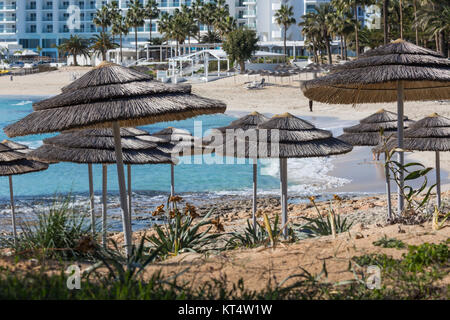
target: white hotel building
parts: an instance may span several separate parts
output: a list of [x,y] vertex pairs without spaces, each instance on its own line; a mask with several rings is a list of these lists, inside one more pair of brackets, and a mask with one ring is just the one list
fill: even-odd
[[[0,47],[10,44],[20,44],[23,48],[34,50],[38,47],[42,48],[41,54],[55,58],[57,57],[57,51],[54,45],[59,43],[73,34],[88,38],[99,32],[99,28],[92,23],[96,10],[112,0],[0,0]],[[294,15],[298,22],[305,13],[311,10],[317,5],[330,0],[227,0],[230,10],[230,14],[236,18],[239,25],[244,25],[257,31],[260,41],[260,45],[269,50],[280,51],[282,44],[282,28],[275,23],[274,14],[280,7],[282,3],[286,3],[294,7]],[[173,12],[177,8],[181,8],[182,4],[190,5],[195,0],[157,0],[161,11]],[[295,47],[300,49],[303,45],[303,39],[300,28],[294,24],[287,32],[290,48]],[[144,27],[139,28],[138,39],[139,44],[145,44],[149,37],[150,24],[147,20]],[[74,12],[70,10],[71,6],[77,6],[79,10],[80,23],[74,28],[70,28],[70,18]],[[134,47],[134,35],[132,31],[124,41],[125,46]],[[128,0],[116,0],[124,13],[127,9]],[[153,37],[162,36],[158,33],[157,21],[153,21],[152,26]],[[359,17],[364,20],[363,11],[359,10]]]

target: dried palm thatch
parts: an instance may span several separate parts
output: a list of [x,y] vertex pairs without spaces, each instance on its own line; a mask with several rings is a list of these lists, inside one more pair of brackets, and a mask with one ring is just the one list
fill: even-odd
[[245,135],[236,137],[233,141],[227,141],[223,148],[216,147],[216,153],[230,156],[252,158],[292,158],[319,157],[346,153],[352,151],[352,146],[338,139],[332,137],[331,132],[315,128],[313,124],[287,113],[278,115],[259,125],[256,129],[250,129],[245,131]]
[[[392,136],[397,130],[398,126],[396,113],[391,112],[381,109],[379,111],[367,117],[360,120],[360,124],[344,128],[344,133],[337,138],[340,139],[355,146],[375,146],[381,143],[381,131],[386,136]],[[403,123],[405,128],[410,126],[414,123],[408,119],[405,115],[403,118],[404,119]]]
[[[116,163],[115,147],[111,129],[92,130],[89,129],[72,132],[66,132],[51,138],[44,139],[44,145],[27,154],[27,158],[44,161],[58,161],[79,163],[100,164],[109,164]],[[173,163],[171,155],[160,149],[158,143],[141,140],[140,137],[150,136],[146,131],[140,130],[137,131],[132,128],[124,128],[120,131],[125,135],[121,138],[123,150],[124,163],[129,165],[136,164],[142,164]]]
[[[45,144],[26,155],[30,159],[37,159],[46,161],[53,160],[64,162],[70,162],[82,164],[112,164],[116,163],[116,157],[114,149],[100,149],[78,148],[67,148],[55,145]],[[133,165],[140,164],[171,164],[173,163],[170,155],[156,148],[151,149],[135,150],[123,150],[123,160],[125,164]]]
[[[44,139],[44,144],[54,145],[69,148],[107,149],[114,150],[115,145],[111,129],[100,129],[105,135],[100,135],[98,130],[91,130],[82,130],[71,132],[66,132],[51,138]],[[155,142],[151,141],[150,133],[146,133],[146,135],[132,135],[124,130],[122,130],[123,133],[121,141],[123,150],[136,150],[156,148],[159,145]],[[148,140],[143,140],[146,136],[150,137]]]
[[[403,149],[421,151],[436,151],[443,152],[450,151],[450,119],[444,117],[435,113],[434,113],[429,116],[422,119],[414,123],[409,129],[405,130],[405,136]],[[387,143],[386,148],[390,150],[398,147],[398,142],[394,139],[390,139]],[[380,145],[373,149],[376,150],[384,150],[385,146]]]
[[404,101],[450,99],[450,60],[444,58],[435,52],[415,45],[402,40],[398,40],[387,45],[368,51],[358,59],[335,67],[329,75],[316,79],[303,82],[301,86],[304,95],[309,99],[326,103],[350,104],[392,102],[397,101],[397,95],[398,81],[402,81],[404,88]]
[[187,130],[171,127],[166,128],[152,134],[153,137],[165,140],[166,144],[163,143],[159,144],[160,148],[170,153],[179,155],[180,156],[186,156],[198,154],[201,154],[204,149],[209,147],[204,145],[202,139],[194,136]]
[[180,120],[203,114],[221,113],[225,111],[226,106],[222,102],[201,97],[191,94],[191,87],[187,85],[176,85],[159,83],[151,80],[149,76],[130,69],[109,63],[105,63],[81,77],[63,89],[63,93],[55,97],[32,104],[35,111],[17,122],[8,126],[4,129],[8,136],[16,136],[84,128],[90,127],[94,128],[111,127],[114,122],[118,121],[121,127],[131,126],[132,127],[164,121]]
[[12,141],[6,140],[0,143],[0,176],[8,176],[28,173],[32,172],[45,170],[48,168],[48,164],[38,161],[32,161],[26,159],[26,153],[22,150],[30,150],[25,146]]

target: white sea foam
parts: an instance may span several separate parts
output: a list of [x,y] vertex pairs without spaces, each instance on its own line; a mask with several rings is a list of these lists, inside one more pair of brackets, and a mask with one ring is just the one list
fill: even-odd
[[21,106],[29,104],[32,104],[33,102],[28,100],[24,101],[26,100],[19,102],[15,104],[11,104],[14,106]]

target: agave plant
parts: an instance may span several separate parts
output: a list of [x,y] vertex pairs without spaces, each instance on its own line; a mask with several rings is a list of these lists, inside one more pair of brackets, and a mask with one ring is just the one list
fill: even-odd
[[[198,216],[196,212],[195,207],[186,203],[184,210],[184,214],[178,210],[177,205],[182,199],[178,196],[173,196],[168,200],[173,204],[173,208],[167,212],[168,224],[161,226],[155,225],[156,234],[147,238],[153,247],[160,248],[160,255],[164,257],[167,256],[174,256],[184,252],[200,252],[204,251],[205,246],[209,245],[214,239],[218,238],[221,234],[214,234],[210,233],[213,226],[212,220],[209,219],[213,211],[209,211],[199,222],[193,225],[194,219]],[[158,215],[166,213],[163,206],[159,206],[153,215]],[[200,227],[210,225],[205,231],[200,232]]]
[[251,248],[267,244],[269,240],[267,231],[258,223],[254,225],[247,219],[247,226],[243,232],[232,232],[231,236],[226,245],[226,248],[230,248],[243,247]]

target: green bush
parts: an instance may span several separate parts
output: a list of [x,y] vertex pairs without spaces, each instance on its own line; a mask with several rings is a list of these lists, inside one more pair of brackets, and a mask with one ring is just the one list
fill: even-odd
[[384,237],[374,242],[373,241],[373,245],[378,246],[380,246],[384,248],[394,248],[401,249],[406,247],[405,243],[400,240],[398,240],[394,238],[387,238],[386,235]]

